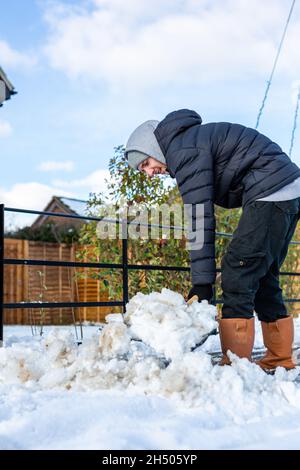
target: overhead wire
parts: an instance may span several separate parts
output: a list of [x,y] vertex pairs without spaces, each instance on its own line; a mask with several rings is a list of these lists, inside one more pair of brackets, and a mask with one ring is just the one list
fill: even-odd
[[291,157],[294,145],[295,135],[296,130],[297,126],[298,113],[299,109],[300,95],[300,87],[299,85],[298,91],[296,105],[294,117],[294,121],[293,126],[291,140],[289,152],[289,156]]
[[257,129],[259,125],[260,121],[265,105],[273,78],[274,74],[278,61],[284,41],[287,31],[292,15],[296,0],[292,0],[292,2],[287,20],[284,29],[278,48],[270,76],[268,82],[267,80],[267,84],[264,96],[259,110],[256,122],[255,129]]

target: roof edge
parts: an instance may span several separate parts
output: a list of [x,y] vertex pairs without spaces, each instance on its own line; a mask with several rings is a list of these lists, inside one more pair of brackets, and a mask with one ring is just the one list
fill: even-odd
[[3,69],[0,66],[0,79],[4,81],[4,82],[8,88],[11,94],[16,94],[15,88],[8,78]]

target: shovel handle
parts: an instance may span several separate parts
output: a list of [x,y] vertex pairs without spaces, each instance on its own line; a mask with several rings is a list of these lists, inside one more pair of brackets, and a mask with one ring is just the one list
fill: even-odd
[[191,297],[187,302],[188,305],[190,305],[194,302],[198,302],[199,298],[197,295],[195,295]]

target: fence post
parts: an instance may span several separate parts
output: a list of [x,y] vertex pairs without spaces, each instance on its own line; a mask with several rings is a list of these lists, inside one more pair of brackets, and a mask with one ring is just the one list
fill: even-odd
[[3,345],[3,326],[4,314],[3,310],[4,296],[4,265],[3,261],[4,257],[4,206],[2,203],[0,206],[0,347],[4,346]]
[[128,229],[127,220],[123,221],[122,222],[122,254],[123,276],[123,311],[125,314],[126,310],[126,304],[128,303],[129,299],[128,278],[128,239],[127,241]]

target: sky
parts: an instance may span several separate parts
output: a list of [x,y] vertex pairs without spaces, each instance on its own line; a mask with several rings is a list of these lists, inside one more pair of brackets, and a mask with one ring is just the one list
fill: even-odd
[[[0,108],[0,151],[1,165],[0,198],[7,206],[42,210],[53,195],[63,195],[87,200],[90,192],[98,192],[104,189],[108,163],[114,152],[114,147],[125,143],[133,129],[147,119],[163,119],[169,112],[182,108],[194,109],[202,116],[203,122],[230,121],[254,127],[259,109],[291,4],[291,0],[180,0],[64,0],[57,1],[38,0],[0,0],[0,64],[19,93]],[[259,130],[274,140],[289,152],[298,89],[300,82],[300,57],[298,51],[300,31],[300,2],[296,3],[292,18],[260,124]],[[300,165],[300,123],[296,131],[292,159]]]

